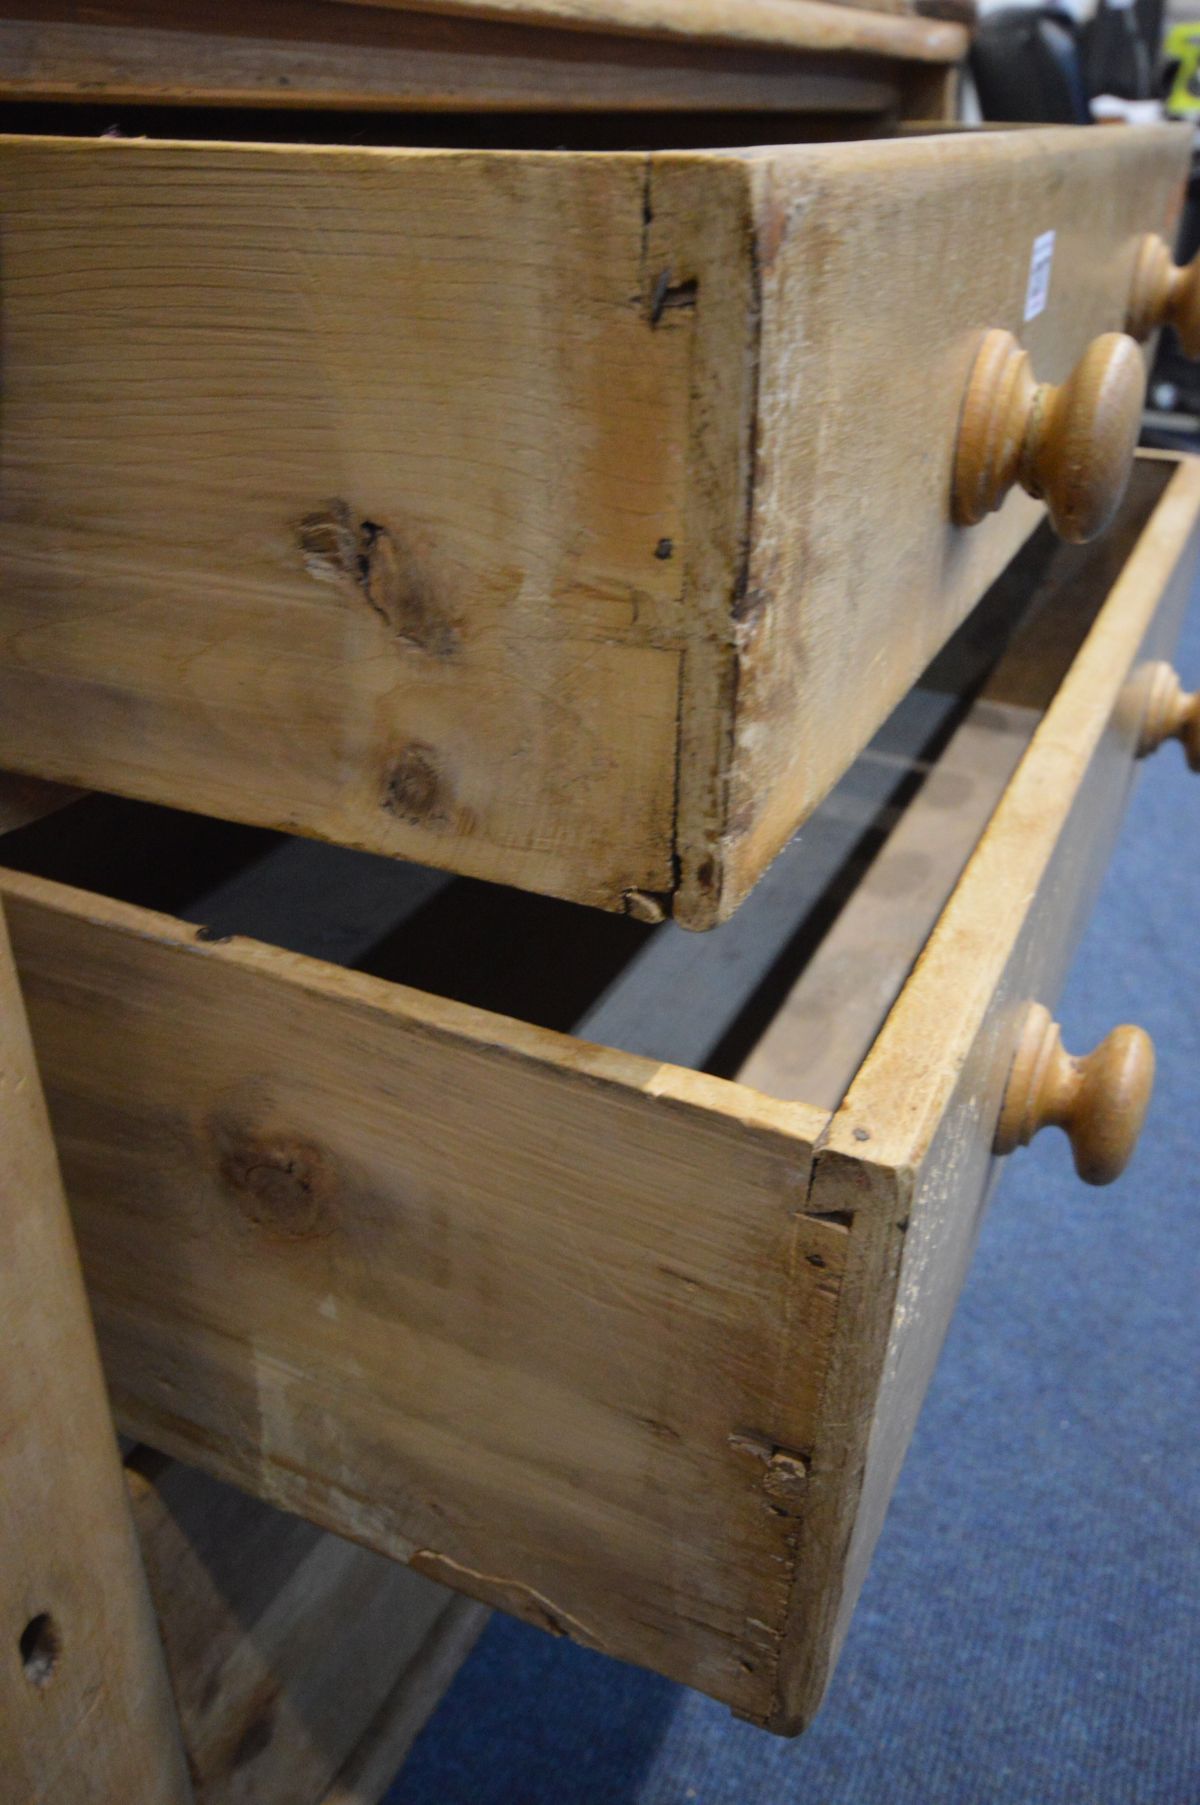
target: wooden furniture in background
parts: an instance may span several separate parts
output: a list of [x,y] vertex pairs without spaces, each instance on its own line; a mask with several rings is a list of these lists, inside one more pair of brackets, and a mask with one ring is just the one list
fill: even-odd
[[[923,884],[890,994],[860,992],[853,958],[809,994],[845,1019],[836,1045],[849,1073],[818,1103],[758,1062],[754,1089],[710,1072],[592,1044],[538,1024],[546,947],[597,931],[671,936],[590,913],[542,934],[506,927],[501,976],[528,997],[523,1020],[203,928],[14,868],[0,877],[118,1416],[128,1431],[488,1603],[706,1690],[755,1720],[792,1732],[815,1710],[846,1627],[998,1167],[992,1143],[1029,1005],[1056,993],[1120,819],[1143,729],[1150,666],[1167,651],[1190,588],[1200,517],[1200,463],[1143,459],[1113,533],[1086,549],[1037,540],[1023,577],[1034,611],[994,670],[972,718],[996,734],[1000,800],[969,856],[946,834],[944,910]],[[932,753],[926,805],[911,762],[896,771],[901,822],[963,790]],[[904,919],[913,861],[887,843],[867,872]],[[124,880],[134,890],[157,870],[152,816]],[[688,942],[722,962],[738,944],[741,915],[720,938]],[[828,1018],[816,1007],[792,1031],[825,1042]],[[798,980],[822,967],[821,935]],[[484,928],[459,915],[465,948]]]
[[446,112],[518,111],[767,112],[866,128],[892,118],[950,118],[957,71],[968,45],[962,23],[916,16],[904,5],[866,9],[818,0],[596,0],[559,4],[376,7],[314,0],[245,0],[236,9],[219,0],[119,0],[100,9],[63,0],[6,0],[0,20],[0,99],[128,107],[139,104]]
[[67,1799],[139,1801],[139,1805],[187,1805],[191,1795],[154,1616],[140,1563],[89,1312],[4,922],[0,913],[0,1315],[5,1337],[0,1409],[0,1495],[3,1499],[4,1543],[0,1582],[4,1642],[0,1670],[0,1774],[5,1798],[27,1805],[56,1805]]
[[[6,763],[39,776],[304,833],[593,904],[707,927],[729,915],[1042,518],[1042,505],[1017,489],[977,526],[954,525],[952,503],[960,410],[985,328],[1019,334],[1042,383],[1063,384],[1093,339],[1123,324],[1145,222],[1173,220],[1190,149],[1185,127],[1087,133],[1066,128],[714,153],[521,155],[21,138],[0,143],[5,239],[4,529],[0,537],[0,707]],[[1028,321],[1032,247],[1051,228],[1058,237],[1046,304]],[[1117,487],[1102,470],[1085,515],[1071,500],[1055,511],[1076,532]],[[1089,359],[1064,396],[1108,396]],[[1127,429],[1136,372],[1126,360],[1120,425]]]
[[197,1805],[373,1805],[389,1787],[414,1739],[478,1637],[489,1612],[406,1568],[278,1511],[179,1462],[137,1447],[124,1459],[133,1515],[157,1615]]

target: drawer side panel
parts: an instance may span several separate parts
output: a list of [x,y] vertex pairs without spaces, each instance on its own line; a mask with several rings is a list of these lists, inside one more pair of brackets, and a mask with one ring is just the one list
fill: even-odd
[[[129,1434],[545,1628],[666,1673],[761,1716],[769,1693],[795,1519],[765,1492],[778,1426],[806,1447],[821,1386],[845,1234],[798,1218],[821,1113],[468,1010],[248,942],[210,943],[164,918],[6,872],[3,888],[116,1412]],[[806,1355],[783,1365],[783,1325],[789,1312],[809,1325]]]
[[14,139],[0,144],[0,322],[5,370],[0,446],[0,701],[10,768],[303,833],[620,909],[625,891],[672,887],[682,568],[691,314],[671,308],[656,322],[645,248],[648,160]]

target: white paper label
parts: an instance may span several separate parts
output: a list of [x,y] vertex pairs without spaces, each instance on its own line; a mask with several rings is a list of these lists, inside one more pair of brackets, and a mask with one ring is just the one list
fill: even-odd
[[1052,230],[1039,235],[1034,241],[1030,262],[1025,303],[1024,318],[1026,322],[1035,318],[1044,311],[1048,302],[1056,233]]

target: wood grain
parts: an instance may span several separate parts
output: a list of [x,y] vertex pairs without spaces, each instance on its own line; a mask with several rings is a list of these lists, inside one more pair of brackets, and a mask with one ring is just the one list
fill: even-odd
[[[1200,463],[1143,460],[1113,540],[1053,554],[1044,606],[1079,643],[1079,588],[1107,595],[927,944],[924,917],[913,917],[913,971],[836,1113],[627,1054],[246,941],[215,941],[169,918],[12,871],[0,874],[115,1399],[124,1427],[264,1497],[548,1629],[687,1681],[778,1729],[794,1730],[812,1714],[839,1644],[964,1270],[996,1164],[991,1148],[1016,1038],[1030,1000],[1053,996],[1116,829],[1160,658],[1186,599],[1200,511]],[[988,681],[992,702],[1042,710],[1053,682],[1049,638],[1017,645]]]
[[1200,256],[1194,256],[1186,266],[1175,265],[1168,242],[1161,236],[1153,233],[1146,235],[1139,248],[1125,329],[1139,340],[1148,338],[1165,325],[1174,327],[1183,355],[1191,359],[1200,356]]
[[606,109],[683,112],[698,109],[884,113],[928,73],[950,66],[965,50],[965,35],[958,25],[898,17],[867,17],[864,25],[821,0],[789,0],[791,39],[783,47],[745,32],[721,43],[678,33],[652,37],[553,28],[479,16],[467,20],[310,0],[251,0],[234,10],[220,0],[179,0],[167,10],[153,0],[119,0],[99,12],[61,0],[17,0],[0,20],[0,96],[10,100],[79,103],[250,106],[260,108],[467,112],[551,109],[584,114]]
[[0,1311],[5,1327],[5,1359],[0,1401],[0,1492],[4,1500],[4,1538],[0,1585],[5,1653],[0,1668],[0,1752],[5,1796],[26,1805],[83,1805],[89,1801],[138,1800],[150,1805],[185,1805],[191,1797],[154,1618],[139,1558],[83,1284],[4,921],[0,913],[0,1179]]
[[[1016,494],[981,526],[954,528],[949,505],[958,410],[981,334],[991,325],[1018,331],[1046,381],[1060,381],[1092,338],[1123,321],[1142,228],[1175,217],[1187,155],[1186,130],[1117,134],[1043,130],[719,153],[500,154],[8,139],[0,147],[5,214],[6,428],[0,451],[0,694],[9,763],[38,775],[323,837],[614,909],[672,910],[685,926],[708,927],[731,912],[1038,522],[1039,504]],[[1059,234],[1048,307],[1022,323],[1033,222]]]
[[[971,368],[985,329],[1001,327],[1016,333],[1043,381],[1062,382],[1093,337],[1123,327],[1139,238],[1151,216],[1177,217],[1184,142],[1172,135],[1141,138],[1037,129],[760,153],[755,161],[763,316],[758,375],[759,461],[738,644],[736,698],[721,774],[728,787],[727,832],[719,851],[720,914],[728,913],[780,847],[1041,519],[1040,505],[1017,493],[978,526],[955,527],[948,513],[959,413]],[[1032,321],[1023,319],[1033,240],[1051,228],[1057,233],[1048,304]],[[685,764],[680,845],[688,847],[689,790],[704,781]],[[703,901],[685,856],[681,916]]]
[[[1054,1001],[1107,860],[1131,784],[1152,662],[1170,648],[1192,588],[1200,542],[1200,460],[1161,461],[1171,477],[1069,675],[1053,702],[890,1017],[835,1117],[817,1157],[809,1208],[851,1214],[846,1276],[799,1553],[792,1636],[781,1664],[774,1724],[794,1729],[815,1711],[849,1622],[1000,1166],[991,1148],[1013,1054],[1031,1000]],[[1135,484],[1154,483],[1153,460],[1142,457]],[[824,1584],[831,1564],[841,1570],[833,1586]]]
[[1094,339],[1063,384],[1039,383],[1017,338],[1002,328],[985,333],[968,382],[957,436],[954,473],[954,517],[957,525],[973,526],[999,507],[1014,484],[1046,503],[1053,529],[1070,543],[1085,543],[1108,527],[1125,493],[1140,430],[1146,394],[1146,369],[1134,340],[1127,333],[1109,332]]
[[[131,1434],[549,1629],[653,1666],[753,1710],[769,1648],[752,1624],[774,1621],[790,1518],[765,1509],[762,1488],[774,1451],[805,1446],[821,1383],[822,1343],[832,1327],[842,1229],[795,1215],[822,1112],[767,1101],[722,1081],[614,1053],[248,942],[213,943],[169,919],[9,873],[4,878],[119,1419]],[[793,1311],[805,1322],[805,1348],[784,1350],[783,1326]]]
[[669,888],[682,598],[679,560],[654,556],[661,540],[677,540],[689,335],[686,312],[648,324],[654,274],[644,266],[645,161],[8,140],[0,156],[5,212],[6,363],[1,700],[13,765],[59,781],[89,769],[96,787],[161,798],[622,908],[625,891]]

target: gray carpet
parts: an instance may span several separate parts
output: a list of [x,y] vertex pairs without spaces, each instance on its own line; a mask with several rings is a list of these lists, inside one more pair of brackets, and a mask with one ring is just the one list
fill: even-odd
[[[1200,1009],[1200,861],[1200,785],[1172,745],[1147,766],[1060,1012],[1069,1045],[1084,1050],[1119,1020],[1140,1021],[1158,1044],[1160,1077],[1136,1163],[1112,1190],[1089,1191],[1075,1179],[1064,1138],[1052,1132],[1009,1161],[867,1584],[847,1649],[825,1708],[807,1737],[788,1745],[733,1721],[721,1707],[661,1681],[497,1617],[423,1736],[389,1798],[392,1805],[985,1805],[1200,1805]],[[1185,679],[1200,684],[1200,608],[1194,604],[1178,662]]]

